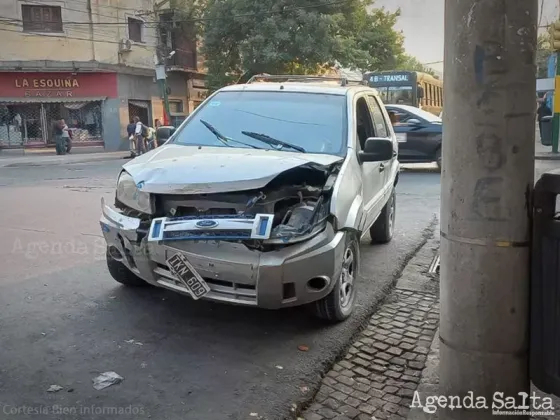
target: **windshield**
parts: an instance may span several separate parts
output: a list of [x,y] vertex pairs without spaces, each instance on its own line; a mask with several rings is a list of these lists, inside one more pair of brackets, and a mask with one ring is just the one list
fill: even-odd
[[382,99],[385,104],[394,104],[413,105],[413,94],[412,86],[391,86],[389,87],[375,87],[378,91]]
[[[341,95],[317,94],[290,92],[242,92],[220,92],[199,108],[189,121],[180,128],[171,141],[177,144],[201,146],[246,148],[252,146],[265,149],[281,149],[294,152],[293,148],[272,145],[241,132],[258,133],[257,137],[264,135],[270,138],[295,145],[309,153],[345,155],[347,147],[345,131],[346,109],[346,97]],[[221,142],[206,125],[210,124],[224,137],[242,142],[246,144],[231,141]]]

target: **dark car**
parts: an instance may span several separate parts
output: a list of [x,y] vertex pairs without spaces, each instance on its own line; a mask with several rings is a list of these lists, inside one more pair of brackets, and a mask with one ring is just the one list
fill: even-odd
[[395,112],[397,119],[397,123],[393,126],[399,143],[399,154],[398,158],[401,163],[423,163],[436,162],[441,170],[442,119],[428,112],[412,106],[402,105],[386,105],[387,112]]

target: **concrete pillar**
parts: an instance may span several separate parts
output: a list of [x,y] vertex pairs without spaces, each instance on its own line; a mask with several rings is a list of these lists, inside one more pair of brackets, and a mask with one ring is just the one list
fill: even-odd
[[505,396],[514,396],[529,389],[528,368],[529,241],[528,194],[533,188],[535,123],[535,56],[537,29],[537,0],[445,0],[444,138],[443,149],[441,236],[440,394],[450,396],[466,396],[471,390],[475,396],[485,397],[489,405],[489,410],[446,409],[440,412],[440,419],[491,419],[494,392],[503,392]]

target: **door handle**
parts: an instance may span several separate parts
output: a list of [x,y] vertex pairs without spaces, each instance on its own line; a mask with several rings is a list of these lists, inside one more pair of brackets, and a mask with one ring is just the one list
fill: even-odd
[[385,166],[382,162],[379,167],[379,172],[383,172],[385,170]]

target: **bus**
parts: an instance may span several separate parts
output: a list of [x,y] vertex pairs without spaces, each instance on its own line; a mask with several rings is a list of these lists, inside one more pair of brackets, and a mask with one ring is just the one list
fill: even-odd
[[368,72],[363,75],[364,80],[367,81],[368,85],[378,91],[385,104],[401,104],[414,106],[439,116],[443,108],[443,82],[440,80],[426,73],[412,71],[384,71],[382,72]]

